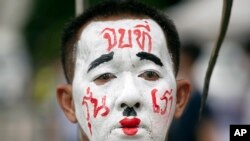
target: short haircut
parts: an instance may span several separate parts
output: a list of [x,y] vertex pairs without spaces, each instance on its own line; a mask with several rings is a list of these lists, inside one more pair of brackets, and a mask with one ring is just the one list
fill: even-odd
[[115,16],[130,15],[136,17],[146,17],[150,18],[160,25],[165,35],[168,48],[171,57],[174,64],[174,68],[175,76],[177,75],[179,67],[180,45],[179,37],[175,26],[171,20],[163,13],[157,10],[142,3],[138,2],[134,0],[126,0],[116,1],[106,1],[98,4],[88,9],[83,13],[79,16],[73,19],[65,28],[62,36],[61,51],[61,59],[65,75],[67,82],[71,84],[73,80],[74,74],[76,54],[76,44],[79,39],[80,34],[82,29],[86,24],[99,18],[101,19],[110,17]]

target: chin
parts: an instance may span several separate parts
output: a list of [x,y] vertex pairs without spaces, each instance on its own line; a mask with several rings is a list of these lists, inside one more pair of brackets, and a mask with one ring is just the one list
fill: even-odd
[[96,138],[91,137],[93,138],[89,141],[165,141],[165,136],[161,136],[157,134],[158,135],[152,136],[152,133],[147,131],[148,130],[140,129],[139,129],[137,133],[134,135],[127,135],[123,133],[120,129],[115,129],[108,135],[103,135],[101,138],[100,136]]
[[148,137],[144,136],[145,137],[139,136],[118,136],[112,135],[106,140],[102,140],[105,141],[154,141],[154,140]]

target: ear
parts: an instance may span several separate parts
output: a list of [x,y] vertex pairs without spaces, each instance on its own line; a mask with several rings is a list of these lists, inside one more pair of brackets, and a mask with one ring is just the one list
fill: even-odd
[[175,118],[179,118],[182,114],[188,102],[190,94],[191,88],[190,83],[186,80],[177,80],[177,88],[176,99],[177,97],[176,104],[176,108],[174,116]]
[[57,100],[61,108],[66,116],[71,122],[76,123],[77,121],[75,114],[74,104],[73,100],[72,91],[72,86],[68,84],[64,84],[62,85],[58,85],[57,88]]

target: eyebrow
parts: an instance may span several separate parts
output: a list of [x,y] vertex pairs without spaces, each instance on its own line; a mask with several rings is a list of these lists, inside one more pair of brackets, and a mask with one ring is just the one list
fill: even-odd
[[153,54],[145,52],[140,52],[135,55],[137,56],[141,59],[140,60],[146,59],[144,60],[149,60],[162,67],[163,65],[163,64],[160,59],[161,58],[159,58]]
[[104,54],[99,57],[93,61],[91,63],[89,68],[87,72],[88,72],[95,68],[101,64],[105,62],[111,61],[113,58],[114,52],[111,52],[107,54]]

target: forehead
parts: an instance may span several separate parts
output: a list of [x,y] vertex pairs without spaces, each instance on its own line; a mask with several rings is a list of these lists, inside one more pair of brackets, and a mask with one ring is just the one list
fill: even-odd
[[117,52],[125,52],[129,50],[132,50],[136,52],[146,52],[158,55],[160,57],[162,51],[164,51],[165,55],[169,55],[167,47],[166,40],[164,33],[160,26],[153,20],[148,18],[140,18],[142,19],[134,18],[130,18],[128,19],[116,19],[118,20],[110,19],[112,20],[106,19],[102,21],[93,21],[89,23],[85,26],[80,34],[79,40],[77,44],[77,57],[85,57],[82,59],[86,59],[91,56],[98,56],[112,51]]

